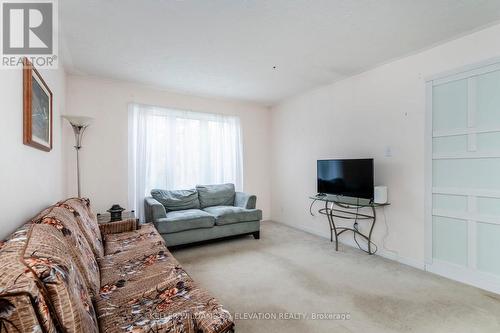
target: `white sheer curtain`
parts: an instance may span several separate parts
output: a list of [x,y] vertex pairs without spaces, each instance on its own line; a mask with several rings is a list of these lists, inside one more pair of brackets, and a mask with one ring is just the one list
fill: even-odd
[[140,219],[144,222],[144,198],[150,195],[150,191],[155,188],[164,189],[189,189],[199,184],[234,183],[237,190],[241,190],[243,185],[243,170],[240,122],[238,117],[196,112],[175,110],[159,107],[137,104],[129,104],[129,205],[134,208]]

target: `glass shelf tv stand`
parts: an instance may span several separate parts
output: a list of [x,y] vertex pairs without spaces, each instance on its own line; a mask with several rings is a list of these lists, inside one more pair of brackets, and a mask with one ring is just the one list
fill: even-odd
[[[312,209],[314,204],[319,201],[324,202],[324,208],[320,208],[318,212],[323,215],[327,216],[330,228],[331,240],[332,243],[335,235],[335,248],[338,252],[338,239],[340,235],[347,231],[353,232],[354,239],[359,248],[365,252],[371,255],[376,252],[376,246],[371,240],[374,227],[376,223],[376,208],[389,205],[389,203],[380,204],[374,203],[370,200],[366,199],[348,197],[336,195],[324,195],[322,196],[317,195],[309,197],[312,201],[310,207],[310,214],[314,216]],[[352,227],[337,226],[334,219],[342,219],[354,221]],[[369,233],[366,235],[359,230],[358,221],[364,221],[369,223]],[[357,235],[366,240],[368,249],[363,249],[356,238]],[[368,208],[372,213],[360,213],[360,209]],[[375,251],[373,248],[375,245]]]

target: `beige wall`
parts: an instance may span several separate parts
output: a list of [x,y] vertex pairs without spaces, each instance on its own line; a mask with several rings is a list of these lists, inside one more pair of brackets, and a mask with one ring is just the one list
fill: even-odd
[[[128,103],[134,102],[187,110],[235,115],[240,117],[243,135],[244,163],[244,190],[258,195],[258,205],[264,212],[264,220],[270,217],[270,158],[269,133],[270,115],[268,109],[254,104],[197,97],[167,92],[142,85],[110,80],[77,76],[67,76],[67,110],[69,114],[95,117],[95,122],[88,129],[85,135],[81,152],[82,195],[90,197],[97,212],[103,212],[116,202],[127,208],[128,200],[128,163],[127,159]],[[66,162],[67,170],[67,194],[73,196],[76,192],[75,155],[69,143],[66,147],[68,155]],[[67,140],[73,141],[72,133],[68,125],[64,129],[64,135]]]
[[[356,76],[303,94],[288,100],[273,108],[271,113],[272,153],[272,219],[330,238],[329,229],[325,216],[310,217],[308,195],[316,193],[316,160],[323,158],[348,158],[373,157],[375,161],[375,184],[388,185],[391,204],[385,211],[388,227],[385,251],[382,245],[385,231],[383,211],[379,211],[379,222],[375,230],[375,242],[380,246],[381,254],[421,268],[424,258],[424,158],[425,77],[500,55],[500,24],[417,54],[392,62]],[[386,147],[391,147],[393,157],[386,157],[384,153]],[[344,240],[352,239],[351,235],[345,235]]]
[[2,214],[0,225],[0,239],[2,239],[45,207],[63,198],[63,168],[62,151],[61,122],[60,115],[65,104],[65,76],[64,71],[61,67],[59,70],[39,70],[40,73],[53,93],[53,148],[51,152],[46,152],[23,145],[23,86],[22,69],[0,70],[0,98],[1,104],[0,137],[0,149],[2,157],[0,164],[0,210]]

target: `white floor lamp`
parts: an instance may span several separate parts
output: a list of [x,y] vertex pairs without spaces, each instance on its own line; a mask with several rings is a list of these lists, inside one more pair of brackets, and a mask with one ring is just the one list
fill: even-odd
[[77,177],[78,195],[79,199],[81,196],[80,172],[79,157],[79,149],[80,151],[84,132],[87,127],[93,122],[93,118],[80,116],[75,116],[63,115],[62,117],[68,121],[71,125],[73,129],[75,137],[75,145],[74,147],[76,151],[77,173]]

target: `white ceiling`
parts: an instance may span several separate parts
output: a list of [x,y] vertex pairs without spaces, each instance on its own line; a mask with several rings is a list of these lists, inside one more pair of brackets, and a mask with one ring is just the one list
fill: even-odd
[[59,0],[65,65],[70,73],[105,77],[143,83],[170,90],[199,95],[248,100],[270,105],[290,96],[362,71],[393,59],[422,49],[490,24],[500,19],[500,0],[140,0]]

